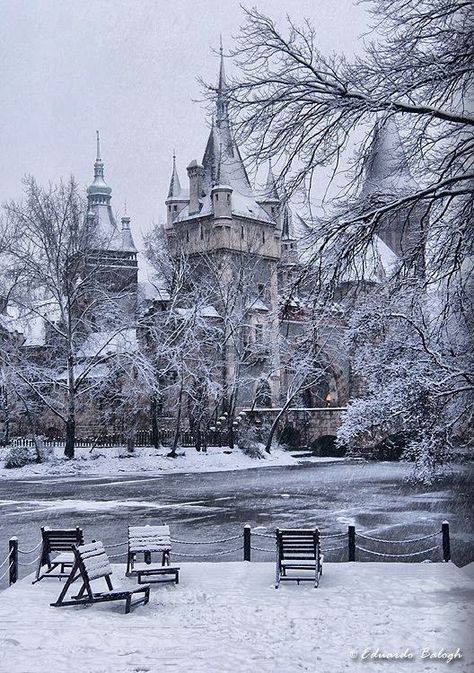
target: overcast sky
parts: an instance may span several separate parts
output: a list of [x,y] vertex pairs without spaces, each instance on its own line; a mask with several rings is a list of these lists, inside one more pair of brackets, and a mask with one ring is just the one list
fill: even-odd
[[[185,166],[194,158],[201,160],[208,132],[205,110],[195,100],[202,97],[196,77],[201,75],[208,81],[217,78],[218,63],[213,51],[219,46],[219,33],[223,35],[224,47],[230,47],[242,21],[242,9],[236,0],[0,0],[0,32],[1,66],[0,89],[0,201],[19,196],[22,176],[29,172],[43,183],[73,174],[81,186],[90,185],[95,155],[95,130],[100,129],[106,181],[112,188],[114,210],[121,215],[125,199],[139,246],[141,232],[149,231],[154,221],[162,220],[171,167],[172,152],[175,147],[182,183],[186,178]],[[318,45],[323,52],[343,51],[348,55],[358,48],[360,35],[367,29],[365,9],[347,0],[250,0],[249,5],[255,5],[281,23],[287,13],[297,21],[309,17],[318,29]]]

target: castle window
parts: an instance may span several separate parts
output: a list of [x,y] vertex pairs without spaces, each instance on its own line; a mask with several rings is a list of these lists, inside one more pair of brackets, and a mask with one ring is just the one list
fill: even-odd
[[227,194],[227,204],[230,204],[230,194]]
[[173,208],[174,212],[177,212],[177,205],[174,205]]
[[171,212],[171,205],[168,206],[168,211]]
[[262,231],[262,242],[265,243],[265,231]]
[[204,234],[202,225],[201,224],[200,231],[200,239],[203,240],[204,238]]
[[215,196],[216,196],[216,203],[218,200],[218,196],[219,196],[217,192]]
[[241,226],[241,239],[244,239],[244,228],[245,227]]
[[256,324],[255,327],[255,343],[260,344],[264,343],[263,342],[263,324]]
[[258,292],[258,297],[263,299],[265,287],[263,283],[259,283],[257,286]]
[[186,242],[189,243],[189,232],[187,229],[186,234]]

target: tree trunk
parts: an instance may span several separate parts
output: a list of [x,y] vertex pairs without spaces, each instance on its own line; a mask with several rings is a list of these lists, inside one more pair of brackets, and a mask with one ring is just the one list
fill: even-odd
[[9,397],[5,388],[3,395],[4,399],[4,409],[5,413],[4,430],[4,436],[3,441],[5,446],[8,446],[10,439],[10,414],[9,401]]
[[74,416],[67,418],[66,425],[66,440],[64,454],[68,459],[74,458],[75,452],[75,420]]
[[134,453],[135,445],[135,440],[134,435],[128,435],[127,438],[126,442],[127,450],[128,453]]
[[178,411],[176,423],[176,428],[171,452],[166,456],[174,458],[177,456],[177,449],[181,432],[180,424],[181,424],[182,405],[183,391],[183,382],[181,381],[180,389],[179,393],[178,402]]
[[151,419],[152,439],[153,446],[157,449],[159,448],[159,434],[157,414],[158,404],[156,395],[153,395],[151,399],[150,408]]
[[267,439],[265,447],[265,452],[271,453],[271,446],[273,439],[275,433],[280,420],[291,404],[296,394],[296,393],[290,397],[275,418],[271,426]]
[[197,452],[200,452],[202,447],[201,430],[201,426],[199,422],[195,425],[194,433],[195,437],[195,448]]
[[69,323],[68,334],[69,340],[68,367],[68,412],[66,422],[66,441],[64,455],[69,459],[73,459],[75,454],[75,433],[76,429],[75,418],[75,396],[76,390],[75,386],[74,365],[74,357],[71,349],[72,343],[71,329]]

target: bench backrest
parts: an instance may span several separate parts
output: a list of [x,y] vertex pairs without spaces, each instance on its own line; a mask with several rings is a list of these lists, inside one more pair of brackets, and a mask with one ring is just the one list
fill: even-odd
[[108,576],[112,574],[112,569],[109,560],[102,542],[98,541],[76,547],[74,551],[76,559],[80,566],[82,574],[90,581],[99,578]]
[[46,553],[57,552],[72,551],[73,546],[78,546],[84,544],[83,531],[78,527],[71,529],[51,529],[47,527],[42,527],[41,530],[43,545]]
[[140,552],[156,552],[167,551],[171,549],[170,531],[168,525],[162,525],[160,526],[137,526],[129,527],[128,531],[129,539],[129,552],[135,553]]
[[301,529],[295,529],[279,530],[276,531],[278,550],[280,560],[288,559],[299,560],[315,560],[319,551],[319,540],[320,538],[318,529],[309,530]]

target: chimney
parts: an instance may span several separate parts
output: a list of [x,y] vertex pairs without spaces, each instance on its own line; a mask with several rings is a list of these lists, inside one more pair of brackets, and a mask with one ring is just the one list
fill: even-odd
[[200,204],[199,200],[202,194],[202,180],[204,172],[204,169],[202,165],[198,164],[196,160],[193,160],[187,168],[189,179],[189,215],[198,213],[200,210]]

